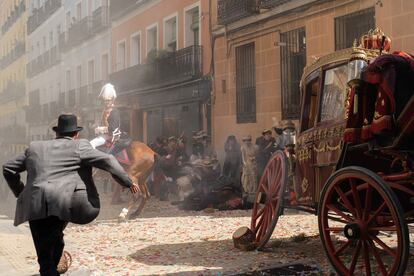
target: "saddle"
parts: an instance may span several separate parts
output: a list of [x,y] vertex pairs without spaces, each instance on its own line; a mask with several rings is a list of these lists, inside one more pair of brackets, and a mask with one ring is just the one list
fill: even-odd
[[132,141],[132,139],[130,138],[120,138],[114,141],[110,140],[107,140],[105,144],[101,147],[100,146],[100,150],[108,154],[112,154],[121,164],[129,166],[131,163],[127,148],[128,148]]

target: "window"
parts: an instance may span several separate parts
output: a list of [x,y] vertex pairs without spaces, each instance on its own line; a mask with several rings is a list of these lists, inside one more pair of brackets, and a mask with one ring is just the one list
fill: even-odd
[[66,31],[68,31],[70,29],[71,25],[71,17],[70,12],[69,10],[66,14]]
[[302,122],[301,131],[305,131],[306,130],[314,127],[317,110],[317,100],[319,89],[319,77],[314,77],[314,78],[307,82],[305,88],[304,109],[303,107]]
[[293,30],[285,33],[281,33],[281,38],[280,36],[281,43],[279,44],[281,49],[281,74],[282,96],[282,119],[298,119],[300,111],[300,90],[299,86],[304,67],[306,64],[306,44],[305,31],[304,27],[299,29]]
[[79,89],[82,85],[82,68],[80,64],[79,66],[77,66],[76,72],[77,86]]
[[355,39],[358,39],[364,34],[375,27],[375,8],[370,8],[365,10],[360,11],[336,18],[335,19],[335,49],[338,50],[348,48],[352,46]]
[[126,64],[125,63],[125,53],[126,55],[125,48],[125,41],[121,42],[119,42],[117,46],[117,71],[119,71],[125,69]]
[[91,16],[92,14],[93,8],[94,10],[94,6],[93,4],[94,0],[88,0],[88,15]]
[[157,49],[158,41],[156,40],[158,40],[157,36],[158,36],[157,30],[157,26],[154,26],[147,29],[147,54],[151,52],[152,51]]
[[197,6],[190,9],[185,12],[185,45],[186,47],[194,45],[198,45],[200,44],[199,39],[200,34],[199,29],[199,21],[200,15],[198,6]]
[[101,69],[101,80],[105,80],[104,81],[108,79],[108,68],[109,62],[108,64],[109,59],[108,58],[108,54],[104,54],[103,56],[102,54]]
[[347,85],[347,64],[327,70],[325,73],[323,90],[321,108],[321,121],[333,120],[338,119],[343,119],[345,114],[345,101]]
[[240,46],[236,48],[236,94],[237,116],[237,123],[252,123],[256,122],[256,91],[255,87],[256,83],[255,74],[255,43],[251,43],[246,45]]
[[95,82],[95,65],[94,60],[90,60],[88,63],[88,83],[91,84]]
[[140,51],[141,45],[140,34],[135,34],[131,39],[131,63],[130,61],[131,66],[133,66],[139,64],[140,64]]
[[76,20],[79,21],[81,20],[82,16],[82,9],[81,2],[79,2],[76,6]]
[[53,31],[50,31],[49,34],[49,47],[52,48],[53,46]]
[[164,47],[165,49],[169,49],[171,51],[176,51],[177,47],[177,37],[176,39],[177,33],[177,17],[175,16],[164,22]]
[[71,89],[71,72],[72,71],[68,70],[66,72],[66,91],[72,90]]

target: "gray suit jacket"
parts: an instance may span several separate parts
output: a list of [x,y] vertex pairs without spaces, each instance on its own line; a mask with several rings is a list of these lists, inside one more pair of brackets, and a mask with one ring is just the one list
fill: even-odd
[[[88,197],[99,202],[99,196],[92,175],[92,167],[96,167],[109,172],[118,183],[125,187],[130,187],[132,182],[124,170],[113,156],[101,152],[92,148],[88,140],[83,139],[75,140],[65,137],[52,140],[32,142],[25,153],[9,161],[3,165],[3,173],[5,178],[17,198],[18,196],[14,225],[18,225],[26,221],[44,218],[51,216],[56,216],[65,221],[71,221],[70,210],[72,196],[75,190],[84,189],[88,191]],[[25,186],[20,179],[20,173],[27,170],[27,180]]]

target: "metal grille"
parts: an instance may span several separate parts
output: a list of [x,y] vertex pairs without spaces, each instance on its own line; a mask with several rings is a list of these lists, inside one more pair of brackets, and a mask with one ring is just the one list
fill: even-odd
[[335,18],[335,49],[339,50],[351,47],[355,39],[358,39],[364,34],[375,27],[375,8],[368,8],[370,9],[363,10],[343,16]]
[[256,1],[254,0],[219,0],[217,8],[218,16],[218,23],[221,25],[225,25],[236,21],[254,14],[257,10]]
[[284,33],[282,33],[280,38],[281,58],[282,62],[281,67],[282,100],[282,119],[298,119],[300,111],[300,81],[303,71],[303,69],[306,64],[306,37],[305,28],[301,28]]
[[252,123],[256,122],[256,90],[255,55],[255,43],[250,43],[236,48],[236,79],[237,123]]

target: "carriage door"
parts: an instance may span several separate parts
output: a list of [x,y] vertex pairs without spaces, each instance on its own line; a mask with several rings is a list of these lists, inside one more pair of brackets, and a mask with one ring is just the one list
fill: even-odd
[[316,120],[318,97],[320,89],[320,74],[319,70],[307,78],[305,82],[304,93],[302,93],[302,108],[300,124],[300,133],[297,140],[296,147],[296,157],[297,159],[295,171],[296,171],[295,178],[294,189],[299,203],[304,205],[313,203],[312,196],[313,196],[315,179],[313,166],[314,162],[313,150],[314,144],[314,140],[313,133]]
[[314,196],[315,202],[319,202],[320,194],[322,187],[331,174],[335,171],[337,163],[341,153],[345,120],[345,103],[347,87],[347,64],[342,65],[330,68],[324,71],[320,104],[320,112],[317,125],[315,128],[313,154],[315,161],[314,169],[315,171],[315,185]]

